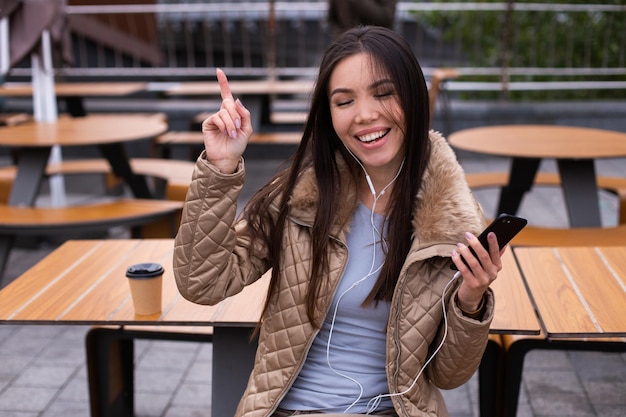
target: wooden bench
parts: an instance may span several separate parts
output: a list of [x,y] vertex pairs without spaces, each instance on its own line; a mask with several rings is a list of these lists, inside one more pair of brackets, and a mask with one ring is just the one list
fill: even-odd
[[274,112],[270,115],[270,119],[271,123],[281,125],[298,125],[304,127],[304,125],[308,116],[308,112],[290,111],[286,111],[282,112]]
[[[156,137],[155,141],[159,145],[189,145],[204,146],[202,131],[170,131]],[[254,133],[250,138],[249,143],[268,144],[299,144],[302,134],[299,132],[262,132],[260,133]]]
[[[309,112],[303,111],[273,111],[269,116],[270,123],[274,125],[287,125],[298,126],[299,128],[303,128]],[[201,131],[201,126],[204,120],[212,114],[211,112],[201,112],[192,117],[189,127],[192,130],[196,129]]]
[[[178,226],[176,222],[182,209],[182,202],[161,200],[127,199],[116,200],[64,207],[29,207],[0,205],[0,235],[59,235],[76,231],[100,231],[116,226],[123,226],[156,225],[153,229],[147,228],[143,230],[150,231],[150,236],[143,237],[173,237]],[[161,229],[164,224],[170,225],[165,229]]]
[[24,113],[0,113],[0,126],[12,126],[26,122],[32,119],[31,115]]
[[623,245],[626,240],[626,225],[622,224],[614,227],[578,228],[556,228],[532,226],[527,226],[510,242],[514,246],[579,246],[589,244],[597,246],[612,246]]
[[[177,146],[187,147],[190,148],[189,159],[195,160],[200,151],[204,146],[203,136],[201,131],[170,131],[156,137],[154,141],[154,149],[153,154],[165,158],[169,158],[171,148]],[[265,132],[255,133],[250,137],[249,144],[254,145],[284,145],[295,146],[301,141],[302,132],[290,132]]]
[[[155,186],[162,189],[157,191],[162,194],[165,199],[172,200],[183,200],[190,182],[195,163],[188,161],[154,158],[131,158],[130,163],[134,173],[160,180],[164,183]],[[57,174],[64,175],[99,174],[106,175],[106,189],[112,189],[121,184],[121,180],[114,175],[107,160],[102,158],[89,159],[66,160],[56,164],[49,164],[47,168],[47,175],[53,175]],[[6,203],[16,171],[14,166],[0,167],[0,203]]]
[[[626,223],[626,178],[606,176],[597,176],[597,183],[598,187],[614,194],[619,198],[619,205],[618,224],[622,225]],[[489,188],[506,186],[508,182],[509,176],[508,172],[481,172],[479,173],[466,173],[466,179],[470,188],[474,189],[483,188]],[[560,179],[557,173],[538,172],[535,178],[534,184],[544,186],[560,186]]]

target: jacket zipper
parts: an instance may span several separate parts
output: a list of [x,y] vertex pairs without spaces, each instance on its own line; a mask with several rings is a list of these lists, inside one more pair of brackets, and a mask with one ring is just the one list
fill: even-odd
[[[402,309],[402,299],[401,295],[404,291],[407,284],[408,276],[408,267],[404,272],[404,278],[402,282],[402,286],[397,293],[398,298],[396,302],[396,311],[394,319],[395,322],[393,335],[393,339],[398,351],[397,355],[394,361],[394,370],[393,380],[391,384],[393,387],[393,392],[396,393],[398,392],[398,386],[397,381],[399,369],[400,368],[399,363],[401,351],[400,339],[398,334],[399,328],[399,322]],[[399,403],[401,408],[404,415],[408,415],[401,397]]]
[[[300,362],[296,372],[294,372],[292,377],[279,396],[274,406],[266,417],[269,417],[274,414],[279,405],[282,401],[287,392],[292,386],[295,379],[299,374],[303,366],[312,343],[319,333],[320,329],[318,328],[312,335],[310,338],[306,348],[305,354]],[[349,252],[346,244],[338,238],[331,235],[329,235],[329,239],[333,240],[345,249],[349,257]],[[296,224],[303,227],[312,228],[310,224],[302,222],[295,218],[290,216],[290,220]],[[330,309],[331,303],[328,303],[324,316],[325,317],[328,313]],[[344,262],[340,275],[341,276],[343,275],[347,262]],[[340,280],[338,280],[333,290],[333,294],[335,293],[339,284]]]

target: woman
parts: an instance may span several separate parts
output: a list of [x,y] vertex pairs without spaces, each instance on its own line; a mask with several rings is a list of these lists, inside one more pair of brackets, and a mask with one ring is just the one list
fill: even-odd
[[[235,416],[286,416],[307,413],[354,413],[391,416],[447,416],[446,406],[437,388],[452,389],[466,382],[478,368],[487,340],[494,302],[489,286],[502,266],[495,234],[489,236],[489,250],[484,250],[475,237],[484,226],[484,218],[465,181],[464,174],[451,149],[438,133],[428,131],[428,93],[421,69],[408,44],[392,30],[378,27],[362,27],[348,30],[328,48],[322,61],[301,143],[292,158],[290,167],[279,173],[250,199],[240,220],[236,221],[236,201],[246,175],[242,155],[251,134],[250,114],[239,100],[234,100],[223,72],[217,71],[223,101],[220,110],[203,121],[205,149],[198,159],[176,242],[173,270],[182,296],[199,304],[214,304],[237,293],[271,269],[271,284],[258,330],[259,342],[254,368]],[[462,279],[450,267],[452,258]]]

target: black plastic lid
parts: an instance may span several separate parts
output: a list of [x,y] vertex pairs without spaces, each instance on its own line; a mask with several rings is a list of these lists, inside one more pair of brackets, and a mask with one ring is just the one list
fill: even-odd
[[131,278],[149,278],[157,276],[163,274],[164,270],[161,264],[155,263],[139,263],[141,264],[136,264],[129,267],[126,272],[126,277]]

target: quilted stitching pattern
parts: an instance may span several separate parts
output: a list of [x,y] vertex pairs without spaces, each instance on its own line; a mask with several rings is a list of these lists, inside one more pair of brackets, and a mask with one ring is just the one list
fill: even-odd
[[[243,167],[233,175],[222,175],[199,159],[189,191],[175,248],[174,269],[181,294],[196,303],[212,304],[238,292],[246,285],[259,278],[270,267],[264,247],[254,247],[237,235],[236,228],[246,226],[242,224],[235,225],[236,201],[244,179]],[[304,307],[310,256],[309,228],[289,221],[282,243],[283,251],[280,287],[263,322],[255,366],[236,416],[265,417],[276,407],[283,392],[295,376],[316,332],[308,320]],[[409,388],[429,354],[438,344],[442,334],[441,292],[451,276],[447,257],[457,236],[447,236],[445,241],[428,241],[418,234],[392,303],[388,332],[388,378],[392,392],[401,392]],[[444,346],[409,393],[393,399],[400,416],[447,416],[445,405],[436,387],[453,388],[465,382],[478,366],[485,345],[493,307],[493,297],[489,293],[486,318],[482,323],[466,318],[453,302],[456,287],[452,287],[446,297],[449,332]],[[347,255],[345,248],[333,240],[333,245],[328,287],[322,289],[320,304],[328,308],[336,284],[340,278]],[[449,178],[450,183],[461,182],[462,171],[448,168],[456,163],[447,157],[440,165],[447,170],[445,175],[429,172],[429,178]],[[472,232],[482,221],[479,207],[469,222]],[[428,214],[420,213],[420,224],[432,226],[428,221]],[[448,229],[459,229],[466,226],[443,224]],[[419,196],[424,201],[432,201],[434,196]],[[301,206],[298,211],[306,214],[307,206]],[[319,311],[321,318],[327,311]],[[432,204],[439,211],[442,207]],[[457,207],[455,212],[463,212]]]

